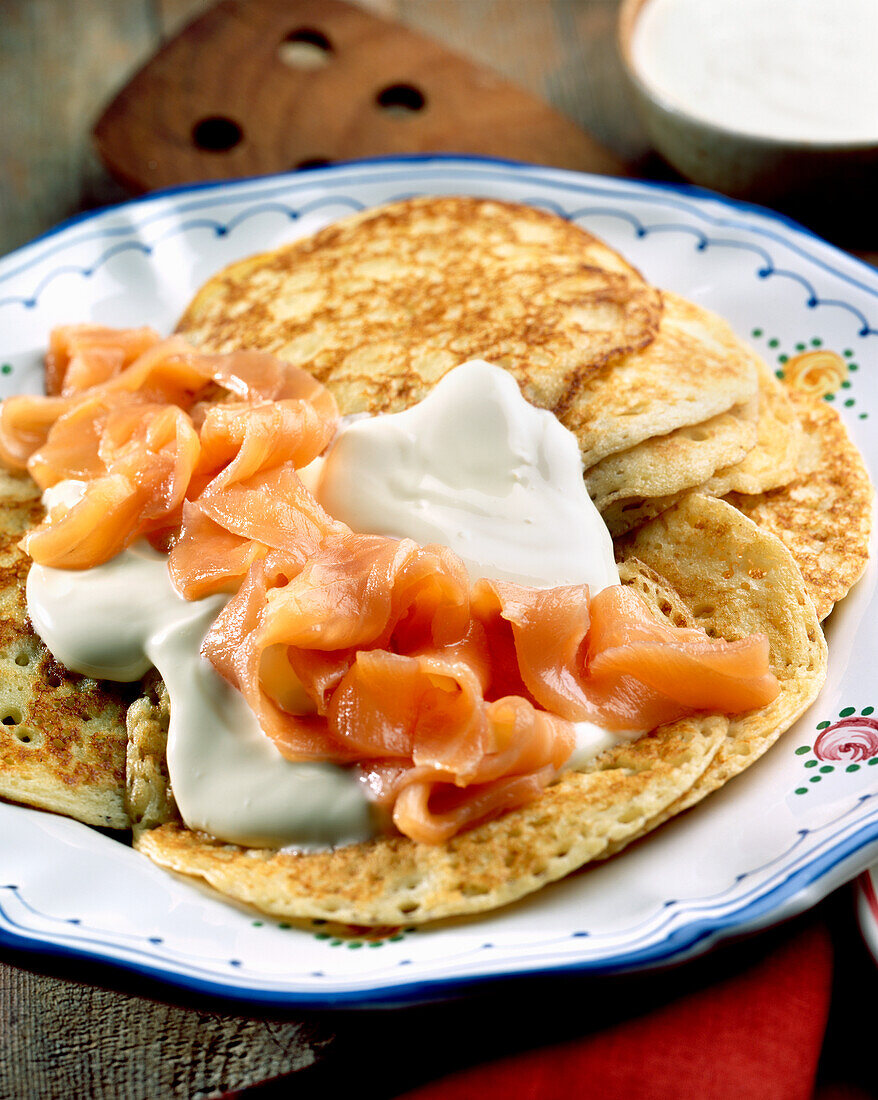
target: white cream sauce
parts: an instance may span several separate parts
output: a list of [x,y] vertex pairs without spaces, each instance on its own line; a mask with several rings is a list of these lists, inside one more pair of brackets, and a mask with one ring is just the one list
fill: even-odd
[[447,373],[422,402],[405,411],[348,423],[336,436],[322,464],[316,486],[317,498],[330,514],[348,524],[355,531],[447,545],[463,559],[472,580],[485,577],[541,587],[588,583],[592,593],[619,582],[611,538],[585,487],[577,439],[549,412],[525,402],[513,377],[503,369],[475,359]]
[[[306,476],[326,508],[357,531],[448,545],[462,556],[473,577],[488,576],[541,586],[586,583],[596,590],[619,582],[610,536],[583,487],[581,459],[575,438],[550,413],[530,407],[507,372],[476,360],[449,373],[421,404],[401,414],[367,419],[353,418],[344,424],[325,461],[312,464]],[[167,684],[171,703],[168,762],[174,796],[185,824],[231,842],[257,846],[325,847],[364,839],[374,833],[369,800],[353,769],[287,761],[264,735],[246,703],[200,655],[200,644],[227,597],[186,601],[173,589],[164,557],[141,542],[105,564],[83,572],[32,566],[27,583],[28,609],[35,628],[58,661],[84,675],[121,681],[136,681],[154,664]],[[577,724],[577,746],[568,765],[576,768],[623,737],[584,721]],[[65,482],[45,492],[46,508],[76,503],[84,483]]]
[[829,143],[878,141],[878,2],[874,0],[649,0],[638,16],[631,43],[633,65],[644,82],[663,97],[701,120],[746,133],[795,141]]

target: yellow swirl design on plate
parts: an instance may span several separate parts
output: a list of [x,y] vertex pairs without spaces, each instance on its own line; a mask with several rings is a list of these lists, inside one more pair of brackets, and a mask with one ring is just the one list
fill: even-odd
[[790,358],[784,366],[784,378],[788,385],[795,389],[820,397],[835,392],[847,378],[848,370],[845,361],[838,353],[824,349],[820,349],[803,353]]

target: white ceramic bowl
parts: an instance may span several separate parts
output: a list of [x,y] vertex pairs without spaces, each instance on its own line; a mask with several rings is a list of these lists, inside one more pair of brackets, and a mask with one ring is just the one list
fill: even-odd
[[655,149],[688,180],[730,196],[765,203],[778,204],[791,197],[805,201],[861,204],[864,199],[873,202],[878,185],[878,139],[867,143],[847,142],[802,141],[756,135],[720,126],[697,117],[668,100],[646,82],[637,70],[631,45],[636,24],[648,0],[623,0],[618,17],[618,42],[623,64],[633,92],[636,108]]

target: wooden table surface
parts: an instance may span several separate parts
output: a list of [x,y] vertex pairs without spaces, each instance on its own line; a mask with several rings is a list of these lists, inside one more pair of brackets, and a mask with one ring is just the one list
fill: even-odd
[[[434,1060],[453,1033],[457,1064],[583,1030],[625,1015],[633,1002],[643,1010],[731,972],[790,932],[785,927],[667,974],[590,982],[588,1000],[601,1003],[601,1016],[584,1009],[573,1025],[555,999],[526,1036],[512,1022],[536,995],[532,983],[499,995],[486,993],[456,1005],[367,1013],[266,1013],[186,994],[100,965],[4,951],[0,955],[0,1097],[162,1098],[211,1096],[293,1072],[292,1083],[253,1089],[253,1095],[337,1096],[356,1090],[361,1097],[388,1097],[451,1066]],[[207,6],[205,0],[2,0],[0,7],[0,256],[75,213],[130,197],[102,169],[90,146],[89,131],[104,104],[159,44]],[[613,39],[617,0],[360,0],[370,10],[397,19],[496,70],[552,103],[647,177],[673,179],[675,174],[651,154],[623,83]],[[824,1080],[866,1088],[869,1069],[850,1052],[867,1046],[865,1024],[848,1010],[852,998],[874,1001],[878,988],[875,966],[858,939],[848,890],[841,890],[795,924],[817,919],[830,921],[838,951],[837,990],[821,1072]],[[866,258],[875,259],[878,240],[865,237],[862,223],[825,225],[816,210],[811,224]],[[405,1054],[375,1071],[375,1059],[391,1028]],[[470,1032],[479,1034],[478,1046],[464,1037]]]

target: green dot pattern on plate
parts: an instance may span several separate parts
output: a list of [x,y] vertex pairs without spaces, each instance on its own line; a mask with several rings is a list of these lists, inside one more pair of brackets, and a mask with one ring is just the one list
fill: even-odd
[[861,714],[865,716],[869,716],[873,713],[875,708],[872,706],[867,706],[862,709]]
[[811,746],[807,745],[799,746],[794,752],[798,755],[803,755],[811,751]]
[[4,363],[0,368],[0,372],[4,375],[8,375],[12,373],[13,369],[12,365],[8,363]]
[[844,718],[845,717],[849,717],[855,713],[855,707],[846,707],[839,711],[839,716]]
[[[318,931],[313,933],[313,938],[331,948],[344,947],[351,950],[355,950],[363,948],[379,948],[387,944],[403,941],[407,935],[417,932],[416,926],[402,928],[396,927],[384,929],[374,929],[364,937],[362,928],[350,927],[349,932],[357,934],[348,936],[345,931],[337,932]],[[326,924],[325,920],[313,920],[311,925]],[[286,923],[275,927],[291,928],[290,924]]]
[[820,731],[829,727],[831,723],[828,721],[823,721],[818,723],[816,728]]

